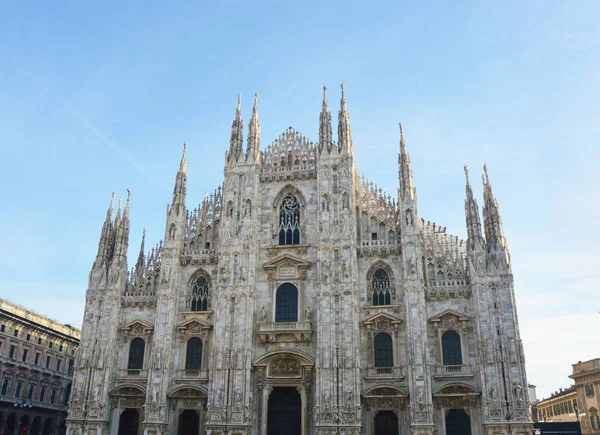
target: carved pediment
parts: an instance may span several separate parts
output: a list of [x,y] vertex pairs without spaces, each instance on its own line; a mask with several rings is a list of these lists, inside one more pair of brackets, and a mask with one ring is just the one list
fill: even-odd
[[381,329],[381,330],[398,328],[404,321],[398,317],[388,314],[389,313],[380,312],[368,317],[363,320],[363,324],[370,329]]
[[128,385],[123,385],[116,388],[109,393],[111,396],[128,397],[140,397],[145,398],[146,392],[144,388],[140,385],[126,384]]
[[185,334],[195,334],[205,332],[209,330],[213,329],[213,325],[209,322],[205,320],[200,318],[195,317],[182,322],[178,327],[179,331]]
[[264,264],[263,267],[267,270],[271,270],[283,266],[303,268],[305,269],[311,266],[311,263],[307,261],[289,254],[285,254],[278,257],[273,258]]
[[443,386],[437,390],[432,394],[435,396],[445,396],[452,395],[450,396],[458,395],[462,396],[467,395],[477,395],[479,394],[476,389],[469,385],[463,384],[452,384]]
[[136,319],[126,324],[121,328],[126,334],[139,335],[148,335],[152,333],[154,326],[142,320]]
[[363,397],[368,398],[372,397],[376,398],[385,397],[407,397],[408,395],[404,390],[393,385],[381,385],[372,388],[366,391],[363,395]]
[[470,318],[464,314],[458,312],[450,309],[444,311],[436,316],[430,318],[428,322],[435,323],[442,323],[448,319],[455,319],[459,322],[466,322],[470,320]]
[[263,268],[268,272],[270,279],[287,279],[304,278],[306,275],[306,271],[311,265],[311,263],[298,257],[292,255],[288,253],[286,253],[270,260],[263,265]]

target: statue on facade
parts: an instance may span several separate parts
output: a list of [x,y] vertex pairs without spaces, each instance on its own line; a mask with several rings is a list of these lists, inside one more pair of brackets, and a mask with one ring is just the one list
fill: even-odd
[[311,320],[312,310],[310,306],[307,306],[306,310],[305,308],[305,319],[306,321],[310,321]]

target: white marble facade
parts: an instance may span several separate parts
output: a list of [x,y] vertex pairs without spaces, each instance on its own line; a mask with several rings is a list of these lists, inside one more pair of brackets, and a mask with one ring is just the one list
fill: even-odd
[[524,355],[519,332],[510,259],[497,204],[485,169],[482,218],[467,175],[465,210],[468,240],[449,235],[444,228],[421,219],[404,137],[400,126],[399,188],[395,199],[358,174],[343,86],[336,143],[332,139],[332,121],[325,93],[320,117],[318,143],[314,144],[291,127],[261,151],[259,121],[256,97],[245,145],[239,100],[225,163],[223,184],[193,209],[186,205],[187,170],[185,148],[176,180],[172,203],[167,207],[165,239],[145,255],[144,240],[135,266],[128,272],[126,253],[129,241],[129,198],[113,219],[112,201],[102,230],[98,254],[90,273],[80,353],[68,421],[68,434],[303,434],[531,434]]

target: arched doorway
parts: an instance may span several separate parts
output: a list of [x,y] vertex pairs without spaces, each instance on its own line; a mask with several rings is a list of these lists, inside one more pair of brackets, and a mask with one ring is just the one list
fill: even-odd
[[8,417],[7,419],[5,432],[12,435],[15,431],[17,423],[17,417],[15,413],[11,413]]
[[140,419],[139,413],[137,409],[131,408],[126,408],[122,413],[120,417],[119,424],[119,428],[118,435],[138,435]]
[[178,424],[178,435],[194,435],[199,434],[200,426],[200,420],[199,415],[197,411],[188,409],[189,410],[185,410],[180,414]]
[[22,415],[19,429],[19,433],[26,433],[29,429],[29,421],[30,419],[28,414],[23,414],[25,415]]
[[451,409],[446,416],[446,435],[471,435],[471,424],[469,415],[462,409]]
[[42,435],[50,435],[52,432],[53,421],[52,420],[49,416],[45,421],[42,431]]
[[301,397],[295,387],[274,387],[269,399],[268,404],[267,435],[301,435],[301,412]]
[[33,421],[32,423],[32,427],[30,433],[32,435],[40,435],[41,425],[42,427],[42,421],[40,416],[36,416]]
[[375,435],[398,435],[398,419],[396,415],[393,411],[379,411],[375,418]]

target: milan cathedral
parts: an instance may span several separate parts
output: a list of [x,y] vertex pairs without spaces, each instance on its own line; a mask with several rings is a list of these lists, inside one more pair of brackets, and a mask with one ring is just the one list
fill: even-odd
[[532,434],[524,353],[519,331],[510,258],[498,206],[484,165],[482,214],[473,193],[466,166],[465,241],[448,234],[445,228],[421,219],[405,137],[400,124],[397,197],[392,198],[358,172],[343,85],[337,127],[337,141],[333,141],[332,122],[325,86],[316,144],[291,127],[261,150],[257,95],[244,144],[240,97],[224,164],[224,182],[192,209],[186,202],[187,163],[185,143],[171,203],[167,206],[164,239],[146,254],[144,233],[138,258],[129,270],[130,192],[115,214],[112,200],[100,236],[98,252],[89,275],[80,351],[77,358],[67,426],[69,435],[189,435],[331,435],[335,434],[404,435],[519,435]]

